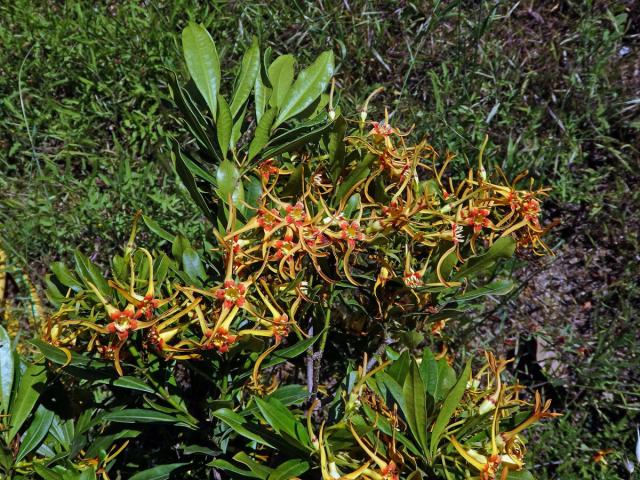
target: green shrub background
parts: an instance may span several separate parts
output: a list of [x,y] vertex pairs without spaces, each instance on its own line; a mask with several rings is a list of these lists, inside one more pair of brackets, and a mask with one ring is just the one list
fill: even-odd
[[[415,137],[426,136],[437,149],[475,154],[486,132],[491,139],[485,157],[511,174],[527,169],[555,189],[545,207],[558,223],[548,238],[558,256],[539,260],[524,270],[514,263],[512,274],[524,283],[515,296],[489,306],[471,323],[450,334],[456,345],[491,345],[519,358],[516,373],[524,384],[539,386],[565,416],[537,430],[538,439],[530,445],[539,478],[628,478],[621,461],[633,455],[640,397],[638,306],[640,175],[640,5],[639,1],[423,2],[324,1],[216,2],[200,5],[189,1],[163,2],[39,2],[20,0],[0,5],[0,235],[12,269],[22,269],[33,279],[41,278],[51,261],[66,259],[76,246],[102,263],[127,239],[132,216],[137,209],[195,240],[203,237],[206,225],[173,174],[167,146],[167,135],[182,135],[173,118],[176,112],[167,95],[168,68],[182,71],[179,33],[189,19],[203,22],[214,37],[226,64],[233,65],[253,34],[277,53],[294,52],[304,61],[329,48],[335,51],[341,102],[354,110],[376,86],[386,87],[369,112],[371,120],[381,116],[386,105],[396,126],[415,126]],[[29,311],[29,302],[20,292],[20,274],[7,294],[14,308]],[[597,450],[613,449],[606,466],[592,461]],[[223,69],[224,81],[232,83],[232,73]],[[458,158],[457,168],[464,169],[467,159]]]

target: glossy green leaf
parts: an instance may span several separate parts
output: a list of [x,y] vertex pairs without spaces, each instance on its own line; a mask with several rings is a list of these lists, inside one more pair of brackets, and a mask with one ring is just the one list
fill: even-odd
[[422,446],[423,450],[427,451],[427,434],[426,411],[426,390],[420,374],[418,365],[412,360],[410,365],[409,372],[404,382],[402,390],[402,394],[405,401],[406,411],[404,411],[410,429],[418,444]]
[[15,395],[13,396],[9,410],[11,428],[10,428],[8,436],[9,441],[13,439],[29,416],[38,399],[45,388],[46,376],[46,369],[43,363],[36,363],[34,364],[29,364],[21,377],[19,386]]
[[244,417],[243,417],[232,410],[227,408],[223,408],[215,411],[212,416],[214,416],[222,421],[229,426],[232,430],[248,439],[275,449],[273,444],[264,438],[263,437],[260,431],[265,429],[260,429],[253,425]]
[[217,109],[217,100],[221,76],[219,60],[215,44],[209,33],[201,24],[196,24],[191,21],[182,33],[182,42],[185,61],[190,75],[208,106],[215,119]]
[[[109,363],[75,352],[70,351],[66,352],[59,348],[39,339],[34,339],[29,342],[41,351],[41,353],[49,360],[59,365],[65,365],[79,367],[87,367],[94,370],[105,368],[111,369],[111,365]],[[67,353],[70,354],[71,359],[69,360]]]
[[174,161],[176,172],[180,178],[185,187],[196,204],[208,219],[212,221],[215,219],[215,216],[202,196],[201,192],[198,188],[193,175],[185,163],[181,152],[177,144],[174,144],[174,148],[172,152],[172,157]]
[[186,274],[195,281],[202,280],[206,278],[206,274],[203,267],[202,262],[199,255],[193,248],[187,247],[182,254],[182,260],[183,268]]
[[471,371],[471,363],[468,361],[462,374],[443,402],[442,406],[434,424],[431,435],[430,446],[430,452],[432,458],[434,456],[441,437],[460,402],[464,394]]
[[12,388],[14,379],[14,361],[15,359],[10,337],[4,327],[0,325],[0,413],[7,412],[10,404]]
[[505,295],[512,291],[515,285],[511,280],[497,280],[485,286],[465,292],[465,293],[454,297],[454,301],[465,301],[489,295]]
[[309,470],[310,466],[308,462],[297,459],[291,459],[281,464],[269,475],[268,480],[290,480],[303,474]]
[[534,476],[527,470],[522,470],[520,471],[510,471],[508,475],[508,480],[534,480]]
[[297,420],[293,414],[281,403],[275,398],[266,399],[264,400],[258,397],[253,397],[262,415],[269,425],[279,434],[284,437],[295,446],[302,449],[310,448],[309,434],[305,426]]
[[104,420],[119,423],[133,424],[138,423],[165,423],[185,426],[189,428],[194,428],[194,425],[185,422],[175,416],[149,409],[141,409],[133,408],[114,411],[106,413],[103,417]]
[[20,462],[23,458],[36,448],[45,437],[49,430],[55,414],[52,411],[48,410],[41,404],[37,409],[31,424],[25,433],[22,439],[19,450],[16,457],[16,462]]
[[53,262],[50,267],[51,270],[59,281],[65,286],[70,288],[74,291],[77,292],[83,289],[83,287],[81,283],[75,276],[67,267],[64,263],[60,262]]
[[248,159],[251,160],[266,146],[270,139],[271,130],[277,111],[275,108],[271,108],[265,113],[259,121],[255,131],[254,137],[250,144],[248,156]]
[[74,423],[73,419],[62,420],[58,415],[54,415],[50,428],[50,432],[55,439],[67,450],[70,448],[74,438]]
[[311,130],[307,129],[300,133],[295,135],[293,139],[280,144],[278,138],[275,138],[270,140],[268,147],[260,156],[261,159],[267,159],[285,153],[297,151],[308,145],[312,144],[321,138],[331,127],[332,123],[328,121]]
[[129,480],[164,480],[168,479],[173,471],[187,464],[188,463],[173,463],[169,464],[159,465],[139,472],[130,477],[129,476]]
[[240,173],[234,162],[228,160],[224,160],[217,169],[216,178],[218,186],[217,191],[220,198],[227,203],[228,203],[240,179]]
[[216,125],[216,129],[218,144],[221,151],[223,160],[226,160],[228,150],[230,146],[233,126],[233,120],[232,113],[227,102],[222,95],[218,95],[218,112]]
[[272,86],[273,90],[269,103],[269,105],[278,109],[282,107],[292,83],[293,83],[295,58],[292,55],[289,54],[280,56],[274,60],[268,69],[268,76]]
[[236,84],[232,102],[230,109],[233,117],[235,117],[249,97],[253,88],[260,69],[260,62],[261,62],[259,45],[256,37],[253,37],[252,44],[243,57],[241,69]]
[[258,177],[251,175],[245,183],[245,202],[251,207],[258,208],[259,200],[263,193],[262,185],[261,181]]
[[143,381],[135,377],[131,376],[123,376],[115,379],[109,380],[99,380],[94,383],[98,384],[105,383],[114,386],[127,389],[132,390],[140,391],[148,393],[157,393],[153,388]]
[[74,258],[76,266],[76,269],[85,284],[91,283],[100,291],[103,296],[108,297],[112,294],[112,291],[99,268],[94,264],[77,248],[74,252]]
[[371,164],[376,160],[377,156],[371,153],[368,153],[350,174],[340,184],[336,191],[334,202],[336,203],[340,202],[357,183],[363,180],[369,175]]
[[33,466],[35,472],[44,480],[65,480],[63,476],[59,473],[42,465],[38,463],[34,463]]
[[329,135],[328,149],[329,153],[329,163],[328,172],[334,182],[337,181],[345,165],[345,143],[344,139],[346,135],[346,131],[347,127],[345,119],[340,114],[335,120],[331,131]]
[[302,71],[288,91],[280,109],[276,122],[277,125],[299,114],[312,104],[326,89],[333,75],[334,69],[334,59],[332,51],[326,51],[321,54],[312,65]]
[[496,240],[486,253],[470,259],[461,267],[457,274],[453,275],[453,280],[457,280],[463,278],[469,278],[490,268],[500,259],[511,258],[515,252],[516,244],[515,240],[511,237],[504,237]]
[[248,478],[261,479],[263,480],[267,478],[266,476],[255,473],[250,470],[246,470],[239,467],[235,465],[228,461],[221,459],[216,459],[209,463],[208,465],[216,468],[222,470],[231,472]]
[[174,242],[175,236],[164,229],[154,220],[150,216],[143,215],[142,217],[144,222],[150,230],[161,238],[170,242]]
[[259,123],[268,105],[269,100],[272,93],[272,89],[265,85],[262,80],[259,74],[256,79],[254,93],[254,101],[255,105],[256,121]]
[[172,72],[169,83],[170,91],[175,103],[184,115],[184,121],[187,127],[202,149],[211,156],[210,161],[219,157],[213,143],[215,133],[210,124],[202,114],[188,92],[179,85],[176,74]]

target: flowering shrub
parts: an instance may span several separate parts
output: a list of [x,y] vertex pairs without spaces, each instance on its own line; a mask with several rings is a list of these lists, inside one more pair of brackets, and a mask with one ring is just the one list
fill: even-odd
[[[123,449],[105,450],[107,442],[130,437],[143,451],[150,451],[139,431],[121,437],[116,428],[92,465],[93,476],[136,466],[166,475],[182,467],[184,479],[216,468],[236,477],[259,478],[388,479],[411,478],[531,478],[525,471],[523,429],[551,414],[537,392],[531,405],[518,384],[506,385],[502,377],[508,361],[486,352],[483,364],[474,370],[469,362],[458,376],[450,365],[443,333],[448,322],[460,321],[482,296],[507,294],[514,286],[507,280],[490,280],[497,264],[522,248],[545,254],[539,204],[546,192],[521,175],[509,182],[501,172],[490,176],[483,166],[483,145],[476,165],[459,178],[447,169],[456,160],[452,153],[440,154],[424,141],[416,142],[386,118],[368,123],[366,108],[356,121],[341,113],[333,85],[333,55],[326,51],[294,78],[294,56],[262,54],[256,41],[246,52],[230,98],[222,95],[220,65],[214,43],[203,27],[191,23],[183,32],[183,47],[191,80],[183,87],[174,76],[171,91],[193,140],[174,142],[172,153],[178,177],[212,226],[206,249],[197,250],[184,236],[172,233],[145,216],[145,225],[171,245],[170,252],[150,251],[135,245],[140,216],[121,255],[114,255],[109,278],[78,251],[73,271],[58,262],[48,280],[48,298],[56,308],[34,344],[55,367],[52,374],[71,376],[74,389],[105,385],[94,391],[94,424],[164,423],[179,431],[177,445],[153,445],[158,452],[174,450],[215,457],[209,464],[191,461],[163,464],[160,457],[129,460],[129,467],[111,461]],[[49,453],[62,449],[60,439],[52,432],[32,455],[31,464],[43,478],[77,478],[65,474],[79,467],[68,462],[52,468]],[[329,343],[342,346],[342,363],[326,368]],[[434,354],[426,345],[425,332],[442,351]],[[141,394],[141,398],[118,396],[122,387]],[[352,346],[366,336],[364,352]],[[207,385],[195,392],[195,378]],[[142,471],[130,478],[153,478]]]

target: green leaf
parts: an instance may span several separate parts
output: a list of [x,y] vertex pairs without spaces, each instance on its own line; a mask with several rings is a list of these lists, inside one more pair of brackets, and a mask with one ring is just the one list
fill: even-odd
[[527,470],[524,470],[520,471],[509,471],[508,478],[508,480],[534,480],[534,478],[532,474]]
[[232,116],[235,117],[249,97],[260,69],[260,62],[261,62],[259,45],[256,37],[253,37],[252,44],[250,48],[245,53],[243,57],[241,70],[237,80],[232,102],[231,107]]
[[77,292],[84,288],[80,282],[66,266],[63,262],[55,262],[50,265],[51,270],[59,281],[65,286],[70,288],[74,291]]
[[377,157],[373,153],[368,153],[363,159],[338,187],[334,198],[334,202],[339,203],[346,194],[359,182],[365,179],[370,174],[370,166]]
[[16,462],[20,462],[25,456],[38,447],[47,434],[51,426],[54,416],[53,412],[40,405],[37,409],[34,415],[33,421],[25,433],[16,458]]
[[297,477],[308,471],[310,467],[308,462],[297,459],[291,459],[281,464],[269,475],[268,480],[289,480]]
[[203,267],[200,257],[196,251],[189,247],[187,247],[182,254],[182,258],[183,268],[186,274],[192,279],[197,282],[206,278],[206,274]]
[[218,113],[216,126],[218,143],[221,151],[223,160],[226,160],[228,150],[230,146],[233,126],[233,119],[232,114],[226,101],[222,95],[218,95]]
[[45,387],[46,377],[46,369],[43,363],[36,363],[28,365],[21,377],[19,386],[16,394],[12,399],[11,405],[9,411],[11,428],[7,437],[10,442],[18,432],[28,417]]
[[90,261],[88,257],[81,253],[79,249],[74,250],[74,258],[76,265],[76,269],[85,284],[92,283],[100,292],[103,296],[107,297],[111,295],[112,291],[99,268]]
[[52,435],[63,447],[66,451],[70,448],[74,438],[74,424],[73,419],[62,420],[59,416],[55,415],[51,424],[50,431]]
[[263,193],[261,180],[257,177],[252,175],[248,177],[248,180],[245,184],[245,201],[247,205],[254,207],[257,209],[259,200]]
[[143,215],[142,217],[144,222],[150,230],[161,238],[170,242],[174,242],[175,236],[162,228],[157,222],[150,217]]
[[421,377],[417,363],[413,359],[408,374],[403,385],[402,394],[405,401],[406,409],[404,412],[411,431],[419,444],[425,452],[427,449],[427,434],[426,411],[426,389]]
[[430,444],[430,456],[434,457],[439,441],[451,418],[459,404],[465,392],[471,369],[471,363],[468,361],[462,374],[445,399],[432,429]]
[[182,255],[185,249],[192,248],[189,241],[186,237],[179,233],[175,238],[172,244],[172,253],[173,257],[177,260],[182,258]]
[[492,267],[499,259],[511,258],[515,252],[516,244],[515,240],[511,237],[505,237],[497,239],[485,254],[469,259],[453,277],[453,281],[463,278],[469,278]]
[[465,301],[489,295],[505,295],[512,291],[515,285],[511,280],[497,280],[485,286],[476,289],[470,290],[461,295],[453,297],[453,300],[458,301]]
[[250,470],[245,470],[225,460],[221,459],[216,459],[207,464],[218,469],[227,471],[244,476],[244,477],[258,479],[263,479],[267,478],[263,475],[254,473]]
[[182,154],[178,145],[174,142],[174,147],[172,152],[172,156],[174,161],[176,172],[180,178],[190,195],[196,204],[208,219],[212,221],[215,219],[215,215],[211,211],[197,186],[193,175],[185,163]]
[[35,472],[39,475],[45,480],[64,480],[64,477],[51,469],[47,468],[42,465],[38,463],[34,463],[33,466]]
[[0,325],[0,413],[7,412],[10,404],[11,395],[14,378],[14,354],[10,338],[5,328]]
[[169,464],[159,465],[139,472],[130,477],[129,476],[129,480],[165,480],[169,478],[171,473],[175,470],[189,463],[173,463]]
[[257,426],[253,425],[245,418],[228,408],[222,408],[213,412],[213,416],[219,419],[229,426],[232,430],[248,439],[272,448],[276,448],[273,444],[264,438],[261,433],[266,431],[265,429],[256,428]]
[[[294,134],[292,139],[280,144],[280,137],[273,138],[269,143],[268,148],[259,156],[262,160],[286,153],[298,150],[305,146],[313,143],[322,137],[322,135],[331,128],[332,123],[326,120],[327,118],[326,113],[320,116],[325,119],[325,123],[320,123],[318,127],[309,130],[305,125],[304,129],[296,127],[296,128],[285,133],[288,135]],[[298,133],[299,129],[303,131]]]
[[107,384],[118,387],[127,389],[132,390],[140,391],[148,393],[157,393],[154,389],[143,381],[135,377],[129,376],[123,376],[111,380],[107,379],[99,380],[94,383],[99,384]]
[[285,438],[290,443],[294,446],[301,449],[310,449],[310,442],[309,435],[307,430],[284,405],[274,398],[264,400],[258,397],[253,397],[262,415],[266,421],[277,433]]
[[263,83],[259,74],[256,79],[255,86],[254,94],[256,117],[256,121],[259,123],[264,113],[271,95],[272,90]]
[[189,74],[206,102],[212,114],[215,118],[217,110],[217,100],[221,76],[219,59],[215,45],[213,40],[207,31],[201,24],[196,24],[191,21],[182,33],[182,41],[185,60]]
[[134,408],[130,409],[124,409],[106,413],[103,417],[104,420],[119,423],[133,424],[138,423],[168,423],[187,427],[193,429],[194,425],[188,423],[175,416],[149,409],[139,409]]
[[225,203],[229,203],[229,200],[236,189],[240,179],[240,173],[234,162],[228,160],[224,160],[217,169],[216,178],[218,186],[217,191],[218,195]]
[[277,111],[275,108],[271,108],[266,112],[258,122],[253,139],[250,144],[248,156],[248,160],[252,160],[269,142],[271,130]]
[[219,160],[219,156],[212,142],[215,133],[187,91],[179,86],[176,74],[173,71],[169,81],[170,92],[175,103],[184,115],[183,119],[187,127],[198,143],[200,147],[210,155],[214,159]]
[[297,79],[289,89],[283,102],[278,116],[276,122],[276,126],[302,112],[316,100],[326,89],[333,75],[334,67],[334,59],[332,51],[326,51],[321,54],[312,65],[300,72]]
[[70,362],[67,355],[67,353],[61,349],[39,339],[34,339],[29,342],[40,350],[43,355],[49,360],[57,364],[79,367],[86,367],[90,369],[95,370],[102,368],[107,368],[111,369],[109,364],[101,360],[95,359],[76,352],[69,351],[71,358]]
[[335,120],[332,130],[329,134],[328,150],[329,152],[329,165],[328,172],[331,178],[335,182],[337,182],[338,178],[344,167],[345,159],[345,143],[344,139],[346,135],[346,131],[347,127],[345,119],[340,114]]
[[268,76],[272,86],[273,90],[269,103],[269,105],[278,109],[283,106],[285,100],[288,92],[293,82],[295,58],[292,55],[288,54],[277,57],[269,67],[268,72]]

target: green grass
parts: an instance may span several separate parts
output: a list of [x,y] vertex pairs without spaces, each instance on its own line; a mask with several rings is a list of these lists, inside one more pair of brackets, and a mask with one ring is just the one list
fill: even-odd
[[[546,208],[563,222],[549,238],[561,254],[547,273],[578,282],[571,298],[548,300],[556,304],[536,327],[537,334],[557,342],[563,360],[576,372],[570,384],[547,375],[537,384],[558,397],[557,408],[567,413],[560,422],[548,422],[533,445],[540,478],[627,478],[620,460],[632,455],[639,400],[637,311],[638,208],[640,80],[634,72],[640,52],[637,21],[631,14],[639,2],[503,2],[399,2],[397,6],[374,1],[227,3],[199,6],[192,2],[39,3],[22,0],[0,6],[0,94],[2,110],[0,121],[0,224],[3,242],[13,264],[27,267],[34,277],[42,276],[51,261],[67,257],[76,246],[102,262],[127,238],[132,216],[139,208],[165,226],[201,240],[206,226],[172,174],[165,135],[182,135],[172,117],[175,112],[168,99],[166,67],[181,70],[179,32],[189,18],[204,22],[215,38],[226,66],[234,63],[253,34],[277,53],[294,52],[305,60],[330,47],[336,53],[341,101],[352,112],[377,85],[386,87],[370,111],[370,119],[381,118],[386,105],[395,124],[406,128],[415,123],[415,137],[426,136],[438,149],[459,152],[458,170],[474,159],[485,133],[491,138],[486,157],[512,175],[526,168],[555,189]],[[489,324],[491,343],[504,336],[530,342],[522,296],[496,311],[502,330]],[[585,325],[568,322],[561,301],[590,303]],[[599,449],[613,448],[608,468],[594,464],[590,457]],[[605,277],[589,282],[582,277],[606,270]],[[586,358],[574,355],[581,346],[589,347]],[[232,83],[232,72],[225,72],[224,82]],[[140,239],[153,245],[158,240],[148,236]],[[479,328],[474,323],[466,338]],[[606,341],[612,331],[617,341]]]

